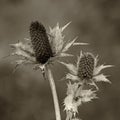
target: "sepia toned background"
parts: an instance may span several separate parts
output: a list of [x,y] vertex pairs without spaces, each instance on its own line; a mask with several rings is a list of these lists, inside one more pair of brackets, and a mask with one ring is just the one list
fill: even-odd
[[[118,0],[0,0],[0,120],[55,120],[54,110],[52,98],[49,83],[42,78],[40,71],[34,71],[31,66],[22,66],[13,74],[11,74],[16,64],[12,64],[15,60],[15,58],[11,58],[1,59],[5,56],[11,52],[9,44],[18,42],[18,40],[22,40],[25,38],[29,38],[29,26],[31,22],[37,20],[43,23],[48,31],[49,26],[54,27],[58,21],[62,27],[66,22],[72,21],[71,25],[65,30],[66,38],[64,39],[72,39],[77,36],[79,37],[77,41],[90,43],[90,46],[82,46],[72,47],[69,52],[78,55],[80,50],[92,52],[96,55],[98,54],[100,59],[99,63],[103,63],[112,64],[116,66],[103,71],[106,75],[110,75],[109,78],[113,84],[99,83],[100,92],[99,90],[98,95],[99,99],[93,100],[93,102],[87,103],[82,105],[79,109],[79,116],[84,120],[120,120],[120,1]],[[57,88],[60,104],[61,108],[62,120],[65,120],[65,114],[63,104],[63,100],[66,94],[66,81],[60,81],[60,79],[68,72],[66,68],[58,63],[55,63],[52,69],[54,76]],[[76,61],[76,57],[69,59],[63,59],[64,61],[73,63]]]

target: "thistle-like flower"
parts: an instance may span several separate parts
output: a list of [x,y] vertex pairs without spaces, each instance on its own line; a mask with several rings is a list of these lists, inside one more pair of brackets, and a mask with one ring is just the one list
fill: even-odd
[[62,27],[61,26],[60,28],[58,23],[53,29],[50,27],[50,30],[47,34],[45,27],[40,23],[36,21],[34,22],[32,22],[30,26],[30,39],[25,39],[25,41],[16,43],[17,44],[11,44],[11,46],[14,50],[14,52],[10,55],[14,55],[21,56],[18,58],[20,59],[16,61],[17,65],[18,66],[24,64],[33,64],[36,66],[33,68],[38,69],[40,68],[44,74],[44,72],[45,66],[48,64],[53,63],[54,60],[60,57],[70,56],[72,55],[65,52],[73,45],[88,45],[85,43],[75,43],[76,37],[74,40],[70,41],[65,41],[64,38],[63,32],[65,29],[70,23],[69,23]]
[[[64,105],[67,117],[66,116],[66,120],[79,119],[76,116],[76,115],[78,112],[78,107],[84,103],[92,101],[92,99],[93,99],[97,98],[96,93],[98,89],[97,85],[94,83],[102,81],[110,83],[110,82],[105,75],[101,73],[101,70],[108,67],[112,67],[112,65],[98,65],[98,59],[97,55],[96,57],[91,53],[83,53],[81,52],[76,65],[72,64],[69,63],[69,64],[62,62],[61,63],[67,67],[69,71],[69,73],[64,77],[67,79],[69,79],[69,81],[67,85],[67,95],[64,100]],[[96,89],[93,89],[93,87],[94,85]]]
[[112,65],[98,65],[98,56],[95,57],[92,53],[84,53],[80,52],[80,56],[78,58],[77,65],[71,64],[69,62],[69,64],[62,62],[61,63],[67,67],[70,73],[67,74],[65,78],[68,79],[69,79],[73,81],[78,81],[82,84],[86,84],[95,86],[98,90],[97,84],[96,86],[95,82],[99,82],[101,81],[111,83],[107,78],[106,75],[102,74],[101,71],[103,69],[110,67],[112,67]]

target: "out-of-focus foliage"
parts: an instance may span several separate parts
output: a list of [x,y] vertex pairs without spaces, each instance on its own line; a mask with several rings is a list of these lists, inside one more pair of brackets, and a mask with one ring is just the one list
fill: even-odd
[[[85,105],[81,106],[79,109],[80,116],[85,120],[119,120],[120,102],[120,88],[119,86],[120,82],[119,78],[120,78],[119,70],[120,60],[120,15],[119,13],[120,9],[120,0],[42,0],[0,0],[0,58],[10,53],[9,43],[15,43],[19,40],[22,40],[26,37],[30,37],[28,32],[31,21],[37,20],[43,23],[48,31],[50,25],[52,28],[58,21],[61,27],[62,26],[72,20],[72,23],[69,27],[69,29],[65,31],[67,35],[66,35],[65,39],[72,39],[76,36],[79,37],[77,42],[85,42],[91,44],[88,46],[82,46],[74,48],[75,47],[71,48],[70,52],[78,56],[80,48],[81,50],[93,52],[100,55],[101,63],[104,62],[117,66],[104,72],[111,75],[109,78],[113,85],[103,84],[98,85],[101,90],[98,95],[100,99]],[[7,58],[0,61],[0,120],[40,120],[38,119],[48,120],[48,118],[51,120],[55,119],[52,98],[49,86],[47,81],[43,81],[42,76],[39,71],[34,72],[31,67],[21,67],[15,74],[11,74],[14,66],[9,63],[13,60]],[[64,81],[59,81],[67,71],[64,67],[59,64],[55,64],[52,70],[53,70],[56,81],[57,88],[61,105],[65,96],[66,86]],[[75,62],[76,58],[72,58],[72,61],[68,59],[64,61]],[[63,119],[65,118],[65,113],[62,112]],[[61,107],[61,112],[63,108]]]

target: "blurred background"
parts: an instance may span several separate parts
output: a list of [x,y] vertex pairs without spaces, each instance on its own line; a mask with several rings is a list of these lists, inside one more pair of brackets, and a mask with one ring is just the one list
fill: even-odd
[[[90,46],[82,46],[72,47],[69,52],[78,55],[80,50],[87,51],[94,53],[95,55],[99,55],[100,63],[112,64],[116,66],[103,71],[106,75],[110,75],[109,78],[113,84],[99,83],[100,92],[99,90],[98,95],[99,99],[93,100],[93,102],[87,103],[82,105],[79,109],[79,116],[84,120],[119,120],[120,118],[120,61],[120,0],[0,0],[0,60],[1,58],[0,65],[0,120],[55,120],[54,110],[52,98],[50,89],[48,81],[44,80],[40,72],[41,71],[34,71],[31,66],[23,66],[18,69],[14,74],[11,74],[16,64],[12,64],[15,60],[15,58],[11,58],[1,59],[5,56],[11,52],[9,44],[18,42],[18,40],[22,40],[25,38],[29,38],[29,28],[31,21],[37,20],[43,23],[48,31],[49,26],[54,27],[58,21],[62,27],[63,26],[70,21],[72,21],[71,25],[65,30],[66,38],[64,39],[72,39],[77,36],[79,37],[77,41],[90,43]],[[65,114],[63,104],[63,100],[66,95],[66,81],[59,81],[67,72],[66,68],[58,63],[55,63],[52,69],[54,76],[57,88],[60,104],[61,108],[62,120],[65,120]],[[69,59],[63,59],[63,61],[75,63],[76,57]]]

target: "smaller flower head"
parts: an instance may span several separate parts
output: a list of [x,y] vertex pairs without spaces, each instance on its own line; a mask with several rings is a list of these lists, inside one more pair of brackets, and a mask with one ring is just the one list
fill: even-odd
[[98,57],[96,57],[91,53],[85,53],[87,52],[83,53],[81,51],[79,58],[78,56],[78,61],[76,66],[72,64],[68,64],[63,62],[60,63],[64,64],[69,70],[71,72],[66,75],[66,79],[69,79],[73,81],[78,81],[82,83],[80,84],[88,83],[86,84],[93,85],[98,89],[98,88],[95,83],[95,82],[104,81],[102,82],[107,82],[111,83],[110,82],[105,75],[101,73],[101,70],[108,67],[112,67],[112,65],[99,65],[98,67]]

